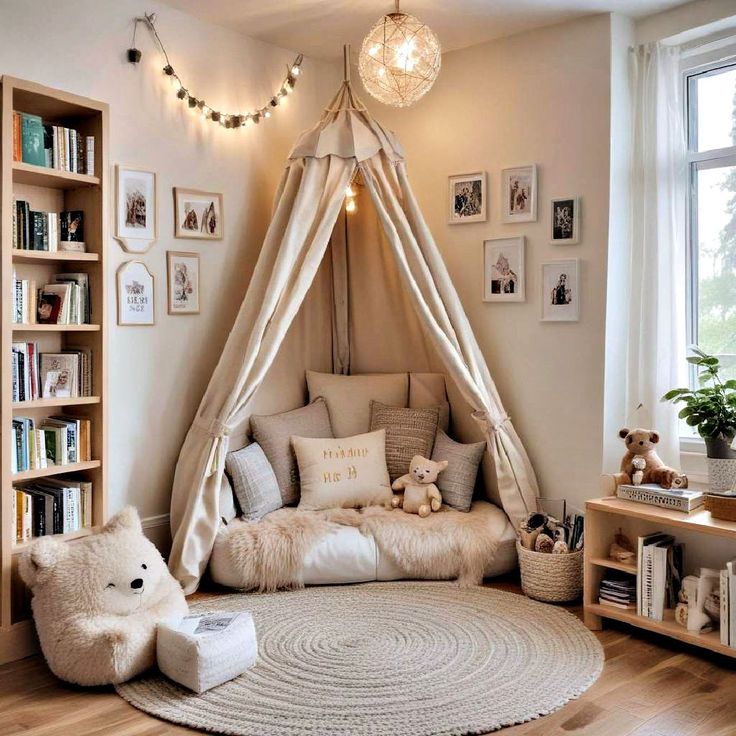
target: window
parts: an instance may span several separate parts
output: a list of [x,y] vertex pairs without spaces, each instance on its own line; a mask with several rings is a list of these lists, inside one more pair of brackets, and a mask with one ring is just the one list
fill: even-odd
[[[689,182],[688,307],[687,344],[697,344],[703,350],[720,357],[727,378],[736,378],[736,58],[729,61],[685,70],[688,141]],[[690,379],[694,386],[697,382],[694,370]]]

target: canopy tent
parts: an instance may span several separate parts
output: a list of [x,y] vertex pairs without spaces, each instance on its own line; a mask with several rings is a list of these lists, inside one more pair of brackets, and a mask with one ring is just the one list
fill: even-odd
[[[446,267],[413,196],[401,147],[394,135],[373,120],[346,80],[318,123],[300,137],[292,151],[278,191],[274,213],[246,296],[180,453],[174,480],[171,508],[173,543],[169,567],[188,593],[195,590],[209,560],[219,524],[219,494],[227,450],[242,446],[249,421],[271,373],[298,375],[299,386],[304,383],[304,368],[292,358],[296,349],[308,367],[345,373],[441,369],[446,375],[453,417],[462,438],[485,438],[484,479],[490,498],[500,504],[514,523],[533,509],[538,490],[535,475],[523,446],[506,413]],[[363,182],[358,218],[343,216],[344,193],[357,174]],[[312,301],[322,311],[307,339],[295,319]],[[279,363],[289,339],[293,340],[290,355]],[[374,208],[364,207],[368,196]]]

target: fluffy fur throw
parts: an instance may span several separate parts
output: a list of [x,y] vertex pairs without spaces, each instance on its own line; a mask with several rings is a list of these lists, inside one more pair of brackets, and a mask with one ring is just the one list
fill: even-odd
[[387,556],[406,572],[408,578],[435,579],[457,579],[460,585],[474,585],[481,582],[485,571],[494,557],[505,520],[492,505],[482,501],[474,503],[469,514],[443,506],[437,513],[425,518],[405,513],[399,509],[372,507],[360,510],[338,509],[319,512],[282,508],[255,522],[240,520],[231,522],[224,545],[232,563],[243,573],[244,589],[264,591],[302,587],[300,574],[305,556],[335,524],[356,527],[363,533],[373,536],[382,554]]

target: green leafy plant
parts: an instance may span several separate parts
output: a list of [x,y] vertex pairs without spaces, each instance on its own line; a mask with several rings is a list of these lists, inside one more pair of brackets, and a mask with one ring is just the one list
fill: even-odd
[[696,389],[684,388],[672,389],[662,397],[662,401],[685,404],[678,416],[690,426],[696,428],[701,437],[708,439],[720,439],[730,443],[736,435],[736,379],[722,381],[719,376],[720,363],[717,357],[705,353],[697,348],[692,348],[694,355],[686,359],[689,363],[698,367],[699,371],[698,377],[701,388]]

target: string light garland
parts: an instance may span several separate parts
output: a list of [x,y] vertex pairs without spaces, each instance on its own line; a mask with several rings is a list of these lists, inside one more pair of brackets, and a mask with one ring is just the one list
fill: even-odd
[[162,72],[171,79],[178,99],[186,102],[190,109],[199,111],[201,117],[228,129],[236,129],[253,124],[258,124],[264,119],[271,117],[272,112],[293,90],[301,71],[303,55],[299,53],[292,64],[287,67],[287,73],[279,89],[263,107],[244,113],[227,113],[210,107],[203,98],[198,97],[186,87],[171,63],[167,52],[155,26],[156,13],[147,13],[142,17],[134,18],[134,27],[131,47],[127,52],[128,61],[135,64],[140,61],[142,54],[135,46],[136,29],[139,23],[144,23],[150,30],[166,62]]

